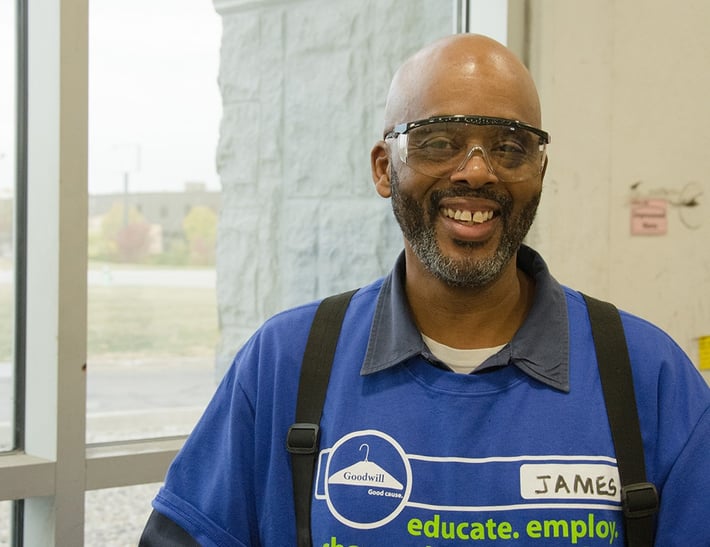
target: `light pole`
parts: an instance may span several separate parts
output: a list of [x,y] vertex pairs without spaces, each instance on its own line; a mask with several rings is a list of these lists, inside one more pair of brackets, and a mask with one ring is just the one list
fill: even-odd
[[140,165],[140,145],[135,143],[123,144],[114,146],[118,166],[123,178],[123,227],[125,228],[129,222],[129,188],[130,174],[139,171]]

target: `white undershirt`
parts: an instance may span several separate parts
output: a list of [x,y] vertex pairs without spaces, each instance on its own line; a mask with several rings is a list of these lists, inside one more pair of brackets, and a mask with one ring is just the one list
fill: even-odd
[[505,344],[489,348],[471,349],[459,349],[450,347],[440,343],[422,334],[422,339],[435,357],[441,361],[449,367],[455,372],[463,374],[469,374],[484,362],[489,357],[495,354],[503,348]]

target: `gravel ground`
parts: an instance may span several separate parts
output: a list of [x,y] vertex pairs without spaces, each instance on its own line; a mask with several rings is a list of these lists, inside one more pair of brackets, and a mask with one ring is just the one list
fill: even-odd
[[[85,547],[133,547],[137,546],[140,535],[151,510],[150,504],[160,485],[155,483],[137,486],[90,491],[86,493],[85,536]],[[9,527],[11,516],[11,502],[0,502],[0,546],[9,547],[10,543]]]
[[135,547],[151,510],[151,501],[157,492],[160,484],[148,484],[129,487],[107,489],[87,492],[86,497],[85,532],[85,547]]
[[10,538],[9,537],[9,528],[11,516],[11,502],[7,501],[2,501],[0,504],[0,546],[5,547],[9,545]]

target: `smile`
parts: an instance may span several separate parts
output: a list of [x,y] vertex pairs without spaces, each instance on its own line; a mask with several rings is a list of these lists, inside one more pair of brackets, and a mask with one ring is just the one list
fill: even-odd
[[494,217],[494,213],[492,210],[482,211],[475,211],[446,208],[441,208],[440,210],[443,215],[449,218],[466,223],[477,224],[481,224],[490,220]]

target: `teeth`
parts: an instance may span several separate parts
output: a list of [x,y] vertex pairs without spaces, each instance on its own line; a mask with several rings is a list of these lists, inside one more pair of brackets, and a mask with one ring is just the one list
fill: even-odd
[[484,213],[480,211],[476,211],[474,215],[473,216],[473,221],[479,223],[481,223],[488,219],[488,212]]
[[482,223],[492,219],[494,215],[493,211],[477,211],[473,212],[466,210],[455,210],[448,208],[442,211],[447,217],[465,222]]

